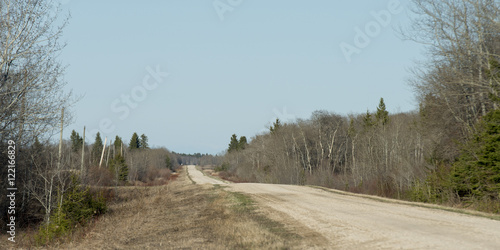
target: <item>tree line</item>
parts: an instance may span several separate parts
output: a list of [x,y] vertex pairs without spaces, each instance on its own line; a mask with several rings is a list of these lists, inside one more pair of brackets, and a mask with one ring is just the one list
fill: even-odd
[[419,101],[418,110],[392,114],[388,112],[383,98],[373,113],[368,111],[364,114],[340,115],[326,111],[315,111],[309,119],[299,119],[295,122],[283,124],[278,120],[272,125],[268,133],[254,136],[244,148],[238,147],[237,138],[233,135],[222,165],[228,173],[250,181],[307,185],[318,185],[352,191],[418,201],[439,203],[473,208],[490,212],[500,212],[500,109],[500,24],[498,20],[500,5],[498,1],[486,0],[412,0],[411,5],[411,24],[407,27],[402,27],[399,32],[402,38],[425,44],[427,59],[419,63],[411,70],[412,76],[410,82]]
[[[76,227],[85,225],[88,220],[107,211],[106,203],[113,195],[111,189],[102,187],[121,185],[153,185],[165,183],[169,176],[179,165],[176,155],[164,148],[150,148],[147,135],[134,133],[128,144],[117,135],[113,141],[104,142],[98,132],[93,143],[88,143],[84,129],[82,134],[72,130],[70,138],[66,140],[62,136],[62,130],[73,121],[71,107],[79,98],[63,89],[67,83],[64,79],[65,67],[57,57],[66,45],[59,40],[68,19],[52,1],[40,1],[22,0],[16,1],[0,0],[0,162],[4,165],[8,163],[8,141],[15,141],[15,181],[16,193],[15,210],[15,228],[40,228],[35,238],[38,244],[47,244],[55,237],[66,234]],[[0,180],[0,201],[1,221],[8,221],[9,200],[5,199],[9,185],[6,173]],[[1,225],[2,231],[7,232],[6,222]]]

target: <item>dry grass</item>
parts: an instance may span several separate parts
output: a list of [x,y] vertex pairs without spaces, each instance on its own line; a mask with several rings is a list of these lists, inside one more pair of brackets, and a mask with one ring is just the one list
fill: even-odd
[[[226,191],[220,187],[193,185],[183,172],[176,180],[168,185],[148,187],[118,187],[115,191],[115,199],[110,206],[109,212],[87,227],[76,231],[73,235],[51,245],[50,248],[74,249],[287,249],[296,247],[303,237],[288,231],[279,223],[269,219],[256,210],[252,202],[247,196]],[[32,244],[25,242],[15,247],[32,248]]]

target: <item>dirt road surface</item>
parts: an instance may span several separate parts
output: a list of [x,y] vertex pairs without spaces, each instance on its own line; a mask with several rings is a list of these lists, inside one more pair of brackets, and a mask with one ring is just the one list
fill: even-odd
[[249,183],[229,184],[206,176],[193,166],[187,166],[189,174],[197,184],[214,184],[225,185],[232,191],[248,194],[264,209],[275,219],[280,218],[285,225],[292,225],[297,229],[311,230],[323,236],[327,241],[328,248],[337,249],[500,249],[500,221],[475,216],[435,209],[420,207],[412,205],[378,201],[373,199],[342,194],[309,187],[285,185]]

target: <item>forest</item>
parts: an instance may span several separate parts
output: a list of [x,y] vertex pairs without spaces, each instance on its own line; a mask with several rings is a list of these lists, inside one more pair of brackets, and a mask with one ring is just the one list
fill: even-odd
[[248,144],[245,137],[232,136],[226,153],[217,168],[223,177],[237,181],[277,183],[303,185],[316,185],[354,192],[475,209],[500,214],[500,26],[498,1],[482,0],[439,1],[431,0],[413,0],[412,5],[412,24],[408,27],[401,27],[398,31],[400,37],[426,45],[426,60],[415,65],[411,72],[410,84],[419,102],[418,108],[412,112],[390,113],[382,97],[377,107],[368,107],[367,113],[344,115],[322,110],[314,112],[309,119],[300,119],[286,124],[276,120],[267,133],[255,135]]

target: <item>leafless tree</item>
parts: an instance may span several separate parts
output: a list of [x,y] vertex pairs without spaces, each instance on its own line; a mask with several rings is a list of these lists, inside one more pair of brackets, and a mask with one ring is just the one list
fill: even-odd
[[492,95],[498,97],[498,82],[487,76],[487,71],[491,69],[490,59],[500,59],[500,21],[498,17],[500,13],[500,3],[495,0],[413,0],[412,10],[414,14],[411,27],[400,31],[405,38],[427,45],[429,60],[425,62],[414,72],[416,77],[412,83],[419,94],[421,103],[426,106],[433,106],[447,112],[464,130],[463,134],[468,134],[474,130],[474,126],[480,117],[485,115],[489,110],[499,108],[488,97]]
[[[21,0],[17,1],[1,0],[0,5],[0,137],[0,141],[4,141],[6,138],[14,140],[20,145],[29,145],[36,136],[45,135],[55,129],[60,119],[61,109],[70,105],[71,94],[63,92],[64,83],[63,76],[64,68],[57,59],[58,54],[65,45],[58,42],[67,20],[58,20],[60,11],[54,7],[51,1],[35,0]],[[66,113],[66,124],[70,121]]]

